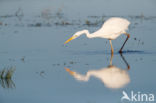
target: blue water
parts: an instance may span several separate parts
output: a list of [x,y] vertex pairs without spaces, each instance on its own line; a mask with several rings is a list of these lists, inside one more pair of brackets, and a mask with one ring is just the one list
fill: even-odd
[[[3,24],[0,24],[0,72],[5,68],[15,67],[16,69],[12,76],[10,84],[12,88],[5,86],[4,88],[2,81],[0,84],[0,103],[36,103],[34,102],[43,103],[88,103],[102,103],[106,102],[111,103],[121,103],[122,92],[126,91],[129,95],[131,91],[150,94],[149,93],[156,95],[155,71],[156,55],[155,40],[156,14],[154,10],[156,9],[154,0],[137,0],[139,1],[131,0],[126,1],[122,0],[117,1],[101,0],[92,1],[86,0],[74,1],[70,0],[66,1],[47,0],[43,1],[39,0],[28,1],[24,0],[17,0],[13,1],[7,0],[0,0],[0,21]],[[104,39],[89,39],[84,36],[77,38],[66,45],[62,44],[78,30],[87,29],[91,32],[93,32],[99,29],[105,20],[112,16],[118,16],[126,18],[131,22],[128,32],[131,36],[124,48],[123,56],[126,61],[130,67],[129,71],[126,64],[118,52],[122,44],[126,38],[123,34],[118,39],[113,41],[113,45],[115,52],[111,63],[122,71],[126,71],[130,81],[121,88],[109,88],[106,82],[103,82],[98,78],[92,75],[88,81],[80,81],[75,78],[66,71],[65,68],[69,68],[70,70],[78,73],[84,75],[89,71],[95,70],[96,71],[103,69],[107,69],[110,64],[111,53],[110,52],[110,46],[108,40]],[[86,24],[87,20],[91,24]],[[43,13],[47,16],[42,16]],[[122,81],[118,79],[119,82]]]

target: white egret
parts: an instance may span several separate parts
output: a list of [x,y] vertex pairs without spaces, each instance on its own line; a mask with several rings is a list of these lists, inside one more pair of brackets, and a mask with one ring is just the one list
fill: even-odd
[[122,34],[125,34],[127,37],[120,50],[118,51],[121,53],[124,46],[130,36],[126,31],[127,29],[128,31],[128,27],[130,23],[127,19],[117,17],[113,17],[109,19],[103,24],[102,28],[97,31],[93,33],[89,33],[89,31],[88,30],[84,30],[76,32],[73,36],[66,41],[65,41],[64,45],[65,44],[72,40],[77,38],[78,37],[83,34],[87,34],[85,35],[89,38],[105,38],[109,40],[111,47],[111,52],[112,54],[114,50],[113,49],[112,42],[110,41],[115,39]]

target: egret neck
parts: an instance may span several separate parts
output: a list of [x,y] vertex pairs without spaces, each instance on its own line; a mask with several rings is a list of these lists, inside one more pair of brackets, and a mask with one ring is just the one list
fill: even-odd
[[83,34],[87,34],[85,35],[89,38],[93,38],[97,36],[94,36],[96,35],[90,34],[88,30],[83,30],[78,32],[80,33],[78,34],[82,35]]

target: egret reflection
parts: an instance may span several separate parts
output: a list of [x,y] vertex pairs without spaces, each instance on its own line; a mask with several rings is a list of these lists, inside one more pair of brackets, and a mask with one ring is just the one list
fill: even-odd
[[90,78],[90,77],[94,77],[99,79],[100,81],[101,79],[102,84],[103,82],[105,86],[109,88],[113,88],[116,89],[121,88],[128,84],[130,82],[130,78],[128,72],[128,71],[130,68],[129,64],[127,62],[123,56],[124,55],[120,54],[122,59],[126,65],[127,67],[128,68],[124,69],[119,68],[112,64],[113,56],[113,55],[112,53],[109,66],[107,67],[102,68],[98,70],[92,70],[86,71],[88,72],[84,75],[81,74],[77,72],[73,71],[72,72],[69,68],[65,68],[66,71],[70,73],[68,74],[71,74],[76,80],[81,81],[87,82]]

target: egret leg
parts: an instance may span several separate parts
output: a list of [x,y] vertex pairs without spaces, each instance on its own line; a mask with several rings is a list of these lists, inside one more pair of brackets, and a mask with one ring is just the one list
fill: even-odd
[[114,51],[111,40],[109,40],[111,47],[111,53],[112,55]]
[[127,37],[120,50],[119,49],[119,53],[122,53],[122,50],[123,48],[130,36],[128,33],[125,33],[125,34]]

